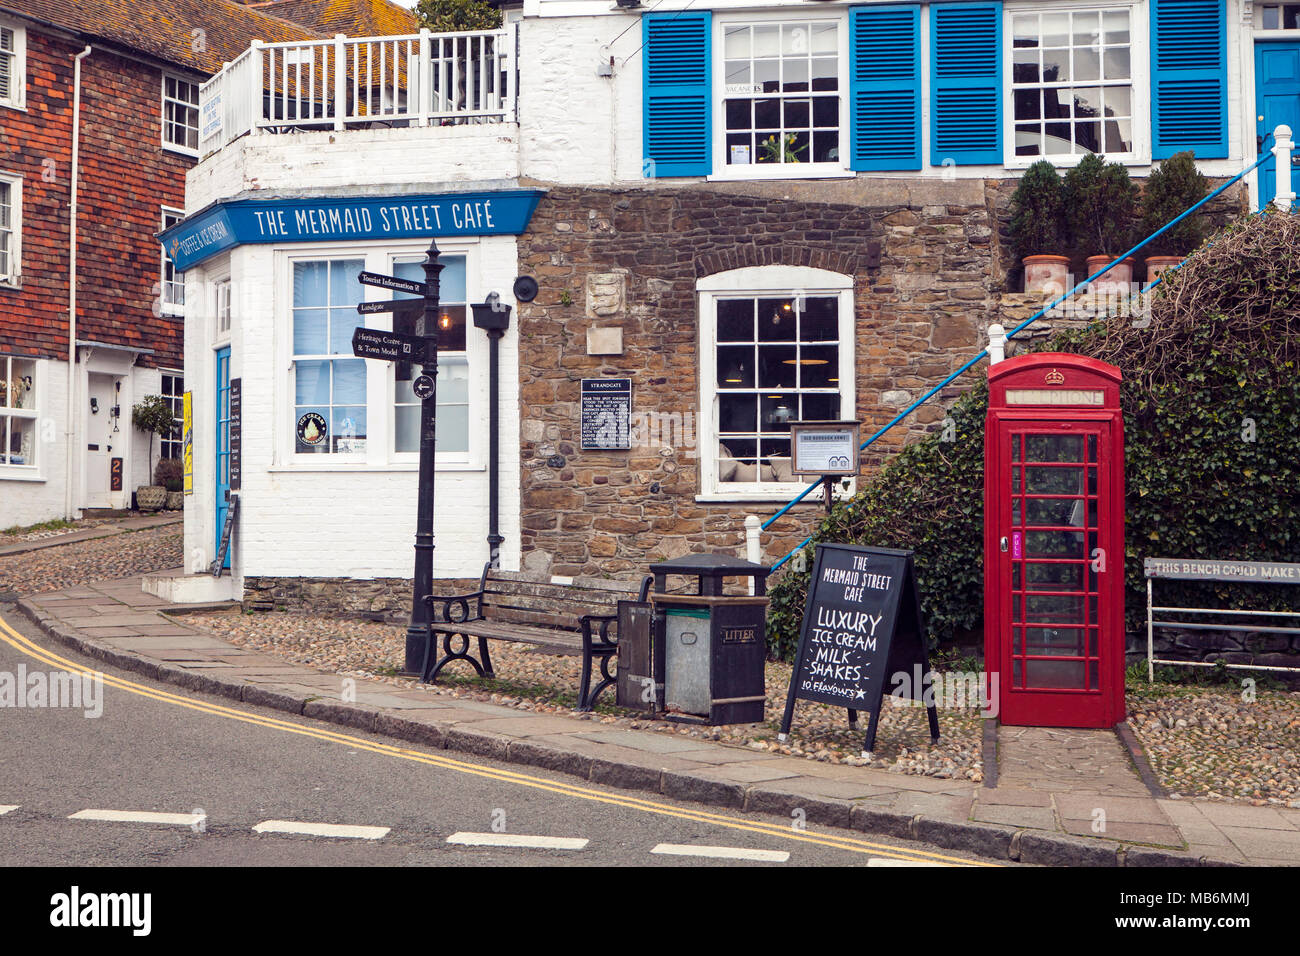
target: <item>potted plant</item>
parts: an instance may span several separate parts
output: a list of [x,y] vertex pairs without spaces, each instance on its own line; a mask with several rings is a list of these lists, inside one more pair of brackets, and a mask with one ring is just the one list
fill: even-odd
[[[153,474],[153,444],[155,435],[162,436],[170,432],[176,423],[171,407],[160,395],[151,395],[146,397],[132,408],[132,419],[134,427],[149,434],[149,459],[150,473]],[[136,496],[138,508],[143,511],[158,511],[165,505],[167,489],[161,485],[147,485],[137,488]]]
[[165,509],[170,510],[183,510],[184,504],[183,484],[184,464],[180,459],[172,458],[163,458],[158,463],[154,472],[154,484],[162,486],[166,489]]
[[[1115,256],[1130,247],[1135,217],[1139,204],[1139,189],[1131,180],[1126,168],[1118,162],[1106,163],[1102,157],[1090,153],[1063,177],[1066,212],[1073,239],[1087,257],[1087,273],[1092,275],[1113,261]],[[1132,259],[1127,259],[1115,265],[1102,279],[1094,283],[1094,291],[1128,291],[1132,280]]]
[[[1209,183],[1197,168],[1191,150],[1172,155],[1151,171],[1145,187],[1142,205],[1143,213],[1142,224],[1144,235],[1150,235],[1170,222],[1206,196]],[[1153,282],[1166,269],[1178,264],[1200,245],[1204,237],[1204,221],[1197,214],[1184,219],[1147,245],[1147,282]]]
[[1026,169],[1012,197],[1010,231],[1015,254],[1024,266],[1024,292],[1060,295],[1065,291],[1069,267],[1064,231],[1064,199],[1062,182],[1053,164],[1044,158]]

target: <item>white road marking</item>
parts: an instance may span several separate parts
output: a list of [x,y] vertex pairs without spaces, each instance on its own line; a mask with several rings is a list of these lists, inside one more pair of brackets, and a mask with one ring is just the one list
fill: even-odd
[[128,822],[192,827],[204,819],[204,814],[188,813],[168,813],[141,811],[128,811],[93,809],[85,809],[70,815],[68,819],[114,822]]
[[384,837],[392,830],[388,827],[342,825],[323,823],[312,823],[278,820],[267,820],[256,825],[252,828],[255,833],[281,833],[328,837],[378,840]]
[[448,837],[446,842],[453,845],[578,850],[585,848],[590,841],[585,838],[568,838],[518,834],[498,833],[458,832]]
[[767,862],[786,862],[789,858],[789,852],[746,848],[699,845],[678,845],[661,843],[651,850],[652,854],[744,860]]
[[0,805],[0,816],[8,813],[19,808],[19,805]]
[[941,864],[929,861],[915,860],[907,860],[887,858],[869,858],[867,865],[869,867],[906,867],[929,866],[940,866]]

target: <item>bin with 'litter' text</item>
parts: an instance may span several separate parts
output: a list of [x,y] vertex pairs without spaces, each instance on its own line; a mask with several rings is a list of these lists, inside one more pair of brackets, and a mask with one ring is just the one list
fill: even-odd
[[[694,554],[649,566],[656,584],[651,598],[654,609],[654,663],[657,684],[662,684],[661,708],[665,717],[716,724],[754,723],[764,720],[767,598],[764,591],[768,568],[724,554]],[[753,594],[725,594],[728,579],[753,579]],[[669,590],[670,577],[686,578],[686,584]]]

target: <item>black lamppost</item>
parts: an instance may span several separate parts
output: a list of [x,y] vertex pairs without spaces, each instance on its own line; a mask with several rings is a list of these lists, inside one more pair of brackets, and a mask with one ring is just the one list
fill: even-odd
[[424,342],[422,374],[412,385],[421,402],[417,525],[415,539],[415,560],[411,615],[406,637],[405,665],[407,672],[418,672],[424,658],[429,612],[423,598],[432,592],[434,537],[434,488],[436,457],[436,380],[438,369],[438,317],[440,294],[440,274],[444,267],[438,260],[441,253],[432,239],[422,266],[426,277],[423,309],[417,334]]
[[486,331],[489,337],[490,354],[489,361],[489,520],[488,537],[490,560],[493,567],[499,567],[499,557],[500,545],[504,540],[499,531],[499,342],[509,327],[511,307],[500,303],[497,293],[491,293],[483,304],[471,305],[475,327]]

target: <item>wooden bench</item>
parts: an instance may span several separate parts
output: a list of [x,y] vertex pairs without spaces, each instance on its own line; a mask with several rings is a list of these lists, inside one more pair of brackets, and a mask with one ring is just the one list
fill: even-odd
[[[429,620],[421,679],[431,683],[451,661],[463,660],[472,664],[479,676],[495,677],[487,642],[497,640],[582,652],[582,673],[579,695],[579,710],[590,711],[601,692],[616,681],[609,664],[617,652],[617,603],[621,600],[646,601],[652,578],[647,574],[639,583],[580,577],[567,584],[538,580],[519,573],[493,569],[489,563],[483,570],[477,591],[461,595],[425,597]],[[601,681],[591,689],[592,662],[600,661]],[[471,638],[478,642],[478,658],[470,653]],[[441,635],[442,655],[437,653]]]

